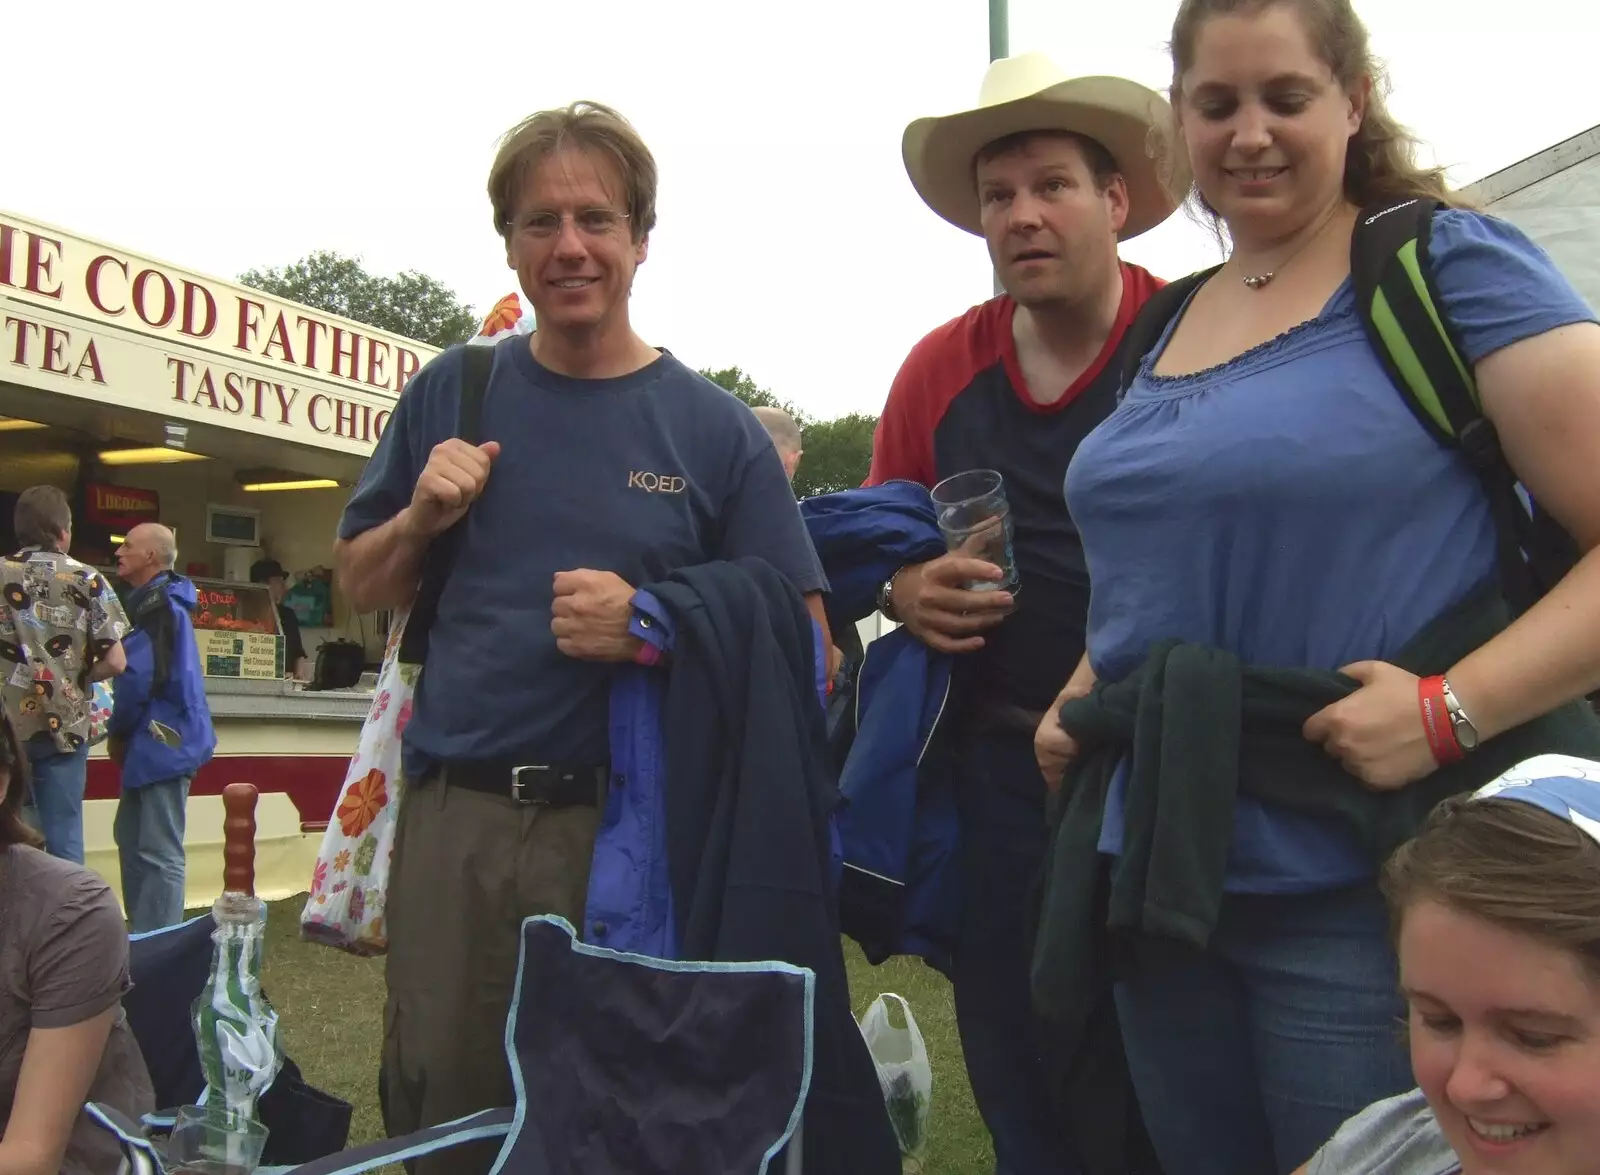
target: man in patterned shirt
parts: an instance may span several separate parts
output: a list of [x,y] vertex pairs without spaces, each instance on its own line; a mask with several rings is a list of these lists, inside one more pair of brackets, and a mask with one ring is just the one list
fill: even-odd
[[14,512],[14,530],[23,547],[16,555],[0,559],[0,702],[31,760],[33,785],[29,817],[44,834],[48,851],[55,856],[83,864],[82,804],[85,790],[92,683],[120,674],[127,665],[121,642],[129,627],[124,610],[102,574],[65,554],[70,546],[72,519],[67,497],[54,486],[35,486],[20,494]]

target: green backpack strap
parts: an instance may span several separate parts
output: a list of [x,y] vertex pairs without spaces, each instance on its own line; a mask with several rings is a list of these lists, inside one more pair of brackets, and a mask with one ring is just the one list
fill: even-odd
[[1492,424],[1483,416],[1476,382],[1449,321],[1434,283],[1429,254],[1432,221],[1438,201],[1416,198],[1364,208],[1351,239],[1351,274],[1360,316],[1373,348],[1395,384],[1426,428],[1446,445],[1461,449],[1479,472],[1503,460]]
[[1428,248],[1437,201],[1423,197],[1375,204],[1362,210],[1351,239],[1351,275],[1358,311],[1372,348],[1410,408],[1428,431],[1444,444],[1461,452],[1484,486],[1497,532],[1502,586],[1519,613],[1536,601],[1562,575],[1561,558],[1547,553],[1564,535],[1547,515],[1536,515],[1518,492],[1516,476],[1505,459],[1496,430],[1483,413],[1477,383],[1435,284]]

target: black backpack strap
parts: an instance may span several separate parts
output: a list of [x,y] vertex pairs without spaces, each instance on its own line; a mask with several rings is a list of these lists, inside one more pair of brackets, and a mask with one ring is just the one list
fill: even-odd
[[1534,517],[1517,492],[1516,477],[1505,458],[1495,428],[1483,414],[1476,380],[1435,283],[1428,248],[1437,201],[1425,197],[1377,204],[1362,210],[1351,238],[1351,275],[1359,315],[1371,345],[1397,389],[1424,427],[1443,444],[1460,450],[1484,486],[1497,531],[1502,585],[1513,607],[1520,612],[1535,602],[1561,573],[1538,569],[1551,561],[1539,552],[1551,542],[1535,533]]
[[1162,287],[1143,305],[1127,330],[1121,345],[1121,373],[1118,395],[1119,402],[1137,377],[1143,358],[1152,351],[1169,323],[1196,289],[1221,268],[1213,267],[1176,280]]
[[481,442],[481,424],[483,404],[492,370],[496,345],[471,344],[464,347],[462,384],[457,426],[457,437],[475,445]]
[[[421,664],[426,658],[429,631],[436,617],[439,601],[459,549],[465,518],[465,514],[451,528],[434,539],[425,557],[419,586],[409,612],[398,655],[403,664]],[[475,445],[480,442],[482,410],[497,347],[489,345],[469,344],[462,348],[462,373],[456,437]]]

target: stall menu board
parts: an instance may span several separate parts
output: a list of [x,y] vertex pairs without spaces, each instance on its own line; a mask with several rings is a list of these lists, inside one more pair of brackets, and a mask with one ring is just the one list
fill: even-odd
[[276,609],[266,585],[195,579],[198,600],[193,627],[205,676],[270,680],[283,678],[285,651]]

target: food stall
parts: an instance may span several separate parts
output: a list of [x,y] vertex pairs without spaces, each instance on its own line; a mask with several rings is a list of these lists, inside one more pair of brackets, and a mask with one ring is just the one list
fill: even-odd
[[[355,613],[331,581],[332,545],[338,517],[407,380],[437,351],[420,343],[17,215],[0,213],[0,410],[0,542],[8,543],[14,496],[33,484],[53,484],[67,493],[74,509],[73,555],[114,577],[116,547],[135,524],[157,520],[177,535],[178,571],[194,580],[203,595],[195,625],[218,744],[214,759],[196,775],[189,804],[189,894],[202,904],[217,892],[222,788],[237,781],[258,787],[258,869],[262,895],[275,899],[304,889],[367,710],[387,628],[386,616]],[[251,564],[272,558],[290,571],[290,593],[282,603],[300,616],[302,641],[313,665],[325,647],[363,662],[366,672],[341,689],[294,680],[270,588],[248,582]],[[99,746],[91,754],[85,812],[88,861],[115,886],[119,872],[112,830],[118,792],[117,771]]]

